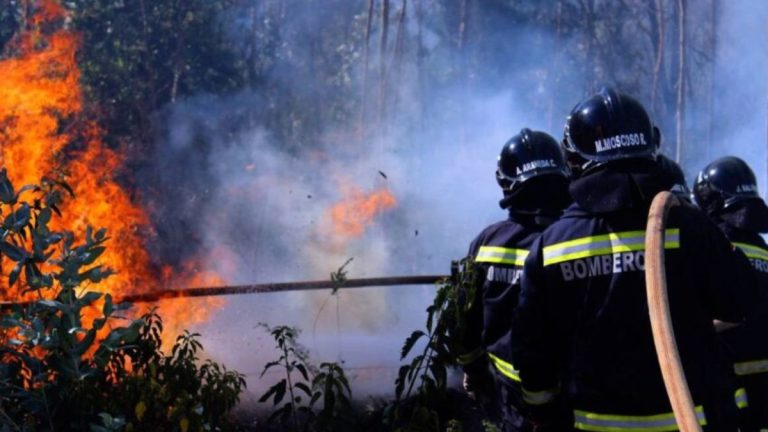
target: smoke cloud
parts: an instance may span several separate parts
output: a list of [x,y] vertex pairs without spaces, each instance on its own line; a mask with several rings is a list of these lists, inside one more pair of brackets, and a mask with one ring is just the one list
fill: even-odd
[[[295,130],[312,130],[316,141],[304,142],[305,136],[291,136],[274,124],[270,95],[279,94],[283,103],[316,107],[346,91],[350,106],[358,105],[363,80],[362,59],[326,58],[336,73],[328,79],[309,63],[318,40],[338,44],[338,53],[349,52],[360,40],[328,40],[325,31],[334,19],[348,19],[352,29],[365,25],[363,6],[341,1],[333,7],[299,8],[301,1],[276,2],[291,19],[259,29],[267,42],[254,50],[268,50],[273,42],[289,48],[290,56],[276,59],[266,85],[227,95],[201,95],[175,103],[156,115],[158,129],[153,164],[140,173],[140,186],[152,212],[159,239],[153,252],[168,262],[182,262],[190,256],[203,257],[203,264],[232,284],[327,278],[351,257],[355,258],[346,268],[349,278],[407,274],[448,274],[450,261],[463,256],[472,238],[485,226],[506,216],[496,203],[502,197],[494,179],[496,157],[504,142],[523,127],[547,131],[559,139],[565,117],[587,88],[578,70],[560,75],[556,83],[547,71],[570,64],[554,57],[555,34],[535,26],[515,27],[491,15],[475,18],[489,29],[482,39],[467,39],[461,48],[444,30],[457,24],[410,20],[405,28],[408,44],[398,69],[388,60],[388,113],[380,116],[376,47],[377,33],[372,34],[366,106],[346,121],[338,121],[334,113],[318,110],[313,116],[296,120]],[[422,327],[434,287],[400,287],[350,290],[257,295],[232,298],[216,318],[201,327],[209,355],[248,375],[251,402],[269,386],[269,378],[257,379],[263,365],[277,356],[259,322],[303,328],[301,340],[310,350],[313,361],[342,361],[353,377],[353,390],[357,397],[392,389],[402,341],[413,330]],[[723,6],[717,66],[715,140],[710,155],[700,151],[685,160],[689,180],[708,158],[732,153],[746,158],[758,173],[765,172],[765,91],[759,74],[767,69],[765,55],[754,52],[753,41],[765,39],[766,7],[749,2],[727,2]],[[328,235],[328,211],[352,187],[367,192],[384,188],[394,194],[398,206],[378,214],[362,236],[339,240]],[[221,18],[231,24],[233,44],[253,45],[253,14],[278,13],[264,6],[228,10]],[[431,69],[419,71],[416,38],[420,38]],[[707,113],[695,107],[688,122]],[[561,44],[578,43],[566,38]]]

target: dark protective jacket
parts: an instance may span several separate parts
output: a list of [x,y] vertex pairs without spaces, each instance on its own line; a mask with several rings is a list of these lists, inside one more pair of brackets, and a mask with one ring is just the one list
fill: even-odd
[[482,362],[489,361],[499,381],[514,385],[519,379],[511,359],[511,329],[513,312],[517,304],[523,265],[530,247],[552,219],[547,221],[527,215],[522,215],[511,212],[508,219],[493,224],[484,229],[470,244],[468,256],[474,263],[477,282],[471,307],[467,316],[467,329],[463,345],[468,348],[467,354],[459,360],[469,367],[468,373],[474,367],[483,367]]
[[[656,193],[670,188],[652,165],[634,166],[632,173],[610,166],[571,182],[571,193],[575,203],[565,211],[561,219],[549,227],[532,248],[526,261],[521,294],[513,331],[516,337],[513,359],[520,372],[525,400],[531,405],[546,404],[563,390],[574,410],[575,429],[592,431],[677,430],[658,364],[649,320],[644,277],[644,234],[649,206]],[[736,323],[744,318],[744,302],[753,276],[743,255],[736,253],[716,226],[697,210],[687,207],[675,207],[670,212],[665,243],[667,277],[670,306],[677,342],[700,421],[708,430],[736,431],[736,413],[730,369],[716,341],[713,318]]]
[[742,428],[742,432],[748,432],[768,429],[768,246],[758,233],[737,228],[727,223],[720,223],[719,226],[731,242],[744,253],[752,264],[758,281],[757,301],[751,303],[747,319],[743,324],[720,333],[727,352],[734,366],[738,387],[744,389],[749,403],[740,405],[745,408]]

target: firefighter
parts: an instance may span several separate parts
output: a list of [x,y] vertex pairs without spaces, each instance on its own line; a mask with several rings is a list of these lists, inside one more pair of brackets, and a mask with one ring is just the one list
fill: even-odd
[[721,229],[732,244],[743,252],[752,264],[758,280],[757,299],[744,324],[721,331],[720,335],[727,352],[734,363],[734,371],[737,377],[739,396],[747,395],[746,401],[741,397],[737,399],[742,415],[741,431],[753,431],[768,430],[768,315],[768,247],[760,234],[768,232],[768,208],[758,193],[755,175],[744,161],[735,157],[725,157],[716,160],[705,167],[696,178],[693,189],[695,202]]
[[468,256],[475,263],[476,279],[473,302],[467,317],[468,329],[464,338],[464,345],[470,349],[460,359],[465,371],[465,383],[468,391],[491,393],[495,412],[501,416],[503,431],[524,431],[524,417],[518,412],[521,406],[518,375],[511,361],[511,345],[513,341],[510,333],[512,312],[517,304],[523,262],[531,245],[543,230],[557,218],[570,201],[567,189],[569,173],[562,151],[557,141],[545,132],[523,129],[505,144],[498,158],[497,181],[503,192],[503,198],[499,203],[501,208],[508,210],[508,218],[485,228],[471,243]]
[[[520,374],[523,399],[541,430],[618,431],[672,431],[677,429],[656,355],[649,318],[644,275],[645,263],[644,237],[650,203],[658,192],[672,188],[668,177],[662,173],[656,161],[657,139],[645,108],[633,98],[612,89],[605,89],[579,103],[572,111],[566,125],[563,145],[572,174],[569,190],[574,203],[566,209],[560,219],[547,228],[532,247],[525,263],[520,297],[513,329],[515,336],[513,359]],[[668,294],[678,345],[700,424],[708,431],[727,432],[737,430],[729,363],[718,352],[713,319],[739,323],[744,317],[744,287],[753,280],[745,258],[734,253],[724,236],[704,214],[688,206],[677,206],[670,211],[665,241]],[[573,409],[573,423],[567,428],[550,425],[549,413],[564,396]]]

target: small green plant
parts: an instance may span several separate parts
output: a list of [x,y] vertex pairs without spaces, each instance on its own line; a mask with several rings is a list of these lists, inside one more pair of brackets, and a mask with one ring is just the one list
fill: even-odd
[[336,300],[336,319],[337,333],[340,333],[340,307],[338,291],[341,288],[347,283],[347,274],[346,267],[353,261],[354,257],[349,257],[335,272],[331,272],[330,279],[333,284],[332,290],[324,300],[317,312],[315,316],[312,329],[313,329],[313,336],[314,336],[318,321],[328,302],[334,296]]
[[476,288],[476,274],[469,259],[452,263],[452,277],[441,282],[432,304],[427,309],[426,330],[416,330],[405,340],[401,352],[401,360],[407,359],[420,340],[427,339],[421,351],[414,356],[409,363],[400,367],[396,381],[395,393],[396,399],[390,410],[390,422],[395,430],[406,431],[438,431],[448,428],[452,430],[460,430],[460,422],[452,417],[450,412],[440,412],[441,408],[448,406],[447,397],[447,374],[449,368],[458,366],[457,357],[465,351],[460,342],[466,328],[466,313],[471,308]]
[[[258,402],[271,401],[274,407],[279,407],[269,416],[269,422],[278,426],[283,430],[329,431],[354,430],[354,420],[351,414],[351,390],[343,368],[336,363],[321,363],[318,369],[309,362],[307,351],[297,343],[298,330],[287,326],[271,327],[261,324],[272,335],[280,354],[279,358],[266,364],[261,375],[274,368],[280,369],[285,376],[262,395]],[[316,409],[317,402],[322,402],[322,408]]]

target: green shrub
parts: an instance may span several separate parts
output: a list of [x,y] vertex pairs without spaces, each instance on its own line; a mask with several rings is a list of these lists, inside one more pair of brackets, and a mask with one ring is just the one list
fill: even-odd
[[[0,171],[0,268],[8,269],[8,292],[34,293],[36,300],[6,308],[0,316],[0,431],[68,430],[117,431],[145,430],[188,431],[228,429],[226,415],[238,401],[245,384],[244,377],[209,360],[199,366],[199,355],[202,349],[197,334],[185,333],[178,337],[170,355],[161,352],[162,320],[153,310],[138,320],[122,316],[130,305],[113,303],[111,296],[81,288],[86,283],[93,287],[113,272],[97,263],[109,239],[104,228],[95,232],[89,228],[82,243],[77,243],[72,232],[54,232],[49,227],[50,220],[60,212],[59,204],[70,188],[64,183],[44,179],[39,186],[25,186],[16,192],[4,169]],[[100,312],[94,320],[83,320],[85,308],[95,308]],[[117,326],[120,319],[126,324]]]
[[384,420],[393,431],[424,431],[461,430],[461,422],[454,417],[459,414],[453,407],[455,403],[449,390],[447,381],[448,369],[458,367],[457,359],[464,350],[461,341],[466,330],[466,315],[475,296],[477,272],[473,269],[471,261],[452,262],[452,277],[441,282],[432,304],[427,309],[427,318],[424,330],[415,330],[405,341],[401,350],[401,360],[406,359],[413,351],[419,341],[425,340],[423,347],[413,357],[409,363],[401,366],[395,384],[395,402],[389,406]]

